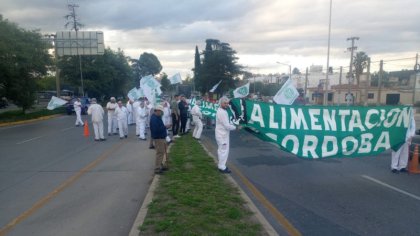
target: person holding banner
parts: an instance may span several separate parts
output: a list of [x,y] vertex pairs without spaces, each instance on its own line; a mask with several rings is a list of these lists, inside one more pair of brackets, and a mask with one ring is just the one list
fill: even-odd
[[405,172],[407,172],[407,168],[409,155],[409,148],[412,139],[415,135],[416,126],[414,117],[412,112],[411,110],[410,116],[410,120],[408,128],[406,134],[406,142],[396,151],[392,150],[392,154],[391,169],[392,173]]
[[94,130],[95,137],[95,141],[105,141],[103,129],[103,119],[104,111],[101,105],[97,104],[96,102],[97,102],[96,98],[92,98],[91,100],[91,104],[88,109],[87,113],[89,114],[87,115],[91,115],[92,122]]
[[79,127],[79,123],[82,127],[84,124],[81,118],[81,109],[82,105],[80,101],[80,98],[77,98],[75,102],[74,100],[73,106],[76,114],[76,119],[75,126]]
[[178,119],[180,118],[178,106],[179,99],[179,95],[174,95],[174,99],[171,102],[170,106],[171,110],[172,122],[172,128],[173,138],[179,138],[180,136],[178,135],[179,125],[180,120]]
[[230,131],[237,129],[237,127],[230,122],[229,116],[227,112],[229,105],[229,100],[226,96],[219,99],[219,107],[216,113],[216,119],[215,136],[218,147],[217,151],[218,157],[218,168],[221,173],[231,173],[231,172],[226,165],[228,157],[229,151],[229,147]]
[[118,101],[118,106],[115,110],[115,115],[117,119],[119,132],[120,139],[127,138],[128,134],[128,130],[127,119],[128,113],[127,108],[123,106],[122,101]]
[[203,116],[200,109],[201,101],[199,100],[198,99],[195,103],[195,105],[191,110],[192,119],[195,125],[195,127],[193,133],[193,138],[200,140],[201,135],[203,128],[203,124],[202,122]]
[[116,132],[117,126],[117,120],[115,114],[115,110],[117,107],[116,101],[115,97],[111,97],[109,102],[108,102],[106,106],[108,119],[108,135],[110,136],[113,134],[117,134],[117,130]]

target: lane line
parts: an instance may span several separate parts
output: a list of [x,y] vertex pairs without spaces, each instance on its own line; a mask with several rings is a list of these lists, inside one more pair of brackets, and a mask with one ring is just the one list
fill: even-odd
[[285,229],[289,235],[294,236],[300,236],[302,235],[300,231],[294,227],[292,223],[290,223],[288,219],[264,196],[238,169],[234,166],[230,164],[230,168],[233,170],[234,174],[238,176],[244,184],[252,193],[258,200]]
[[25,140],[17,143],[15,143],[19,145],[24,143],[39,139],[45,136],[38,136],[27,140]]
[[49,202],[60,193],[76,181],[82,176],[86,173],[91,170],[108,157],[119,149],[126,142],[119,142],[113,146],[108,150],[102,154],[95,160],[86,166],[74,175],[69,178],[56,188],[52,191],[39,200],[27,210],[15,218],[2,228],[0,230],[0,236],[3,236],[21,222],[33,214]]
[[415,195],[405,191],[393,186],[381,181],[367,175],[360,175],[364,178],[383,186],[388,188],[405,195],[410,197],[416,200],[420,201],[420,196]]
[[60,130],[61,132],[65,132],[65,131],[75,128],[73,127],[67,127],[69,128],[65,128]]

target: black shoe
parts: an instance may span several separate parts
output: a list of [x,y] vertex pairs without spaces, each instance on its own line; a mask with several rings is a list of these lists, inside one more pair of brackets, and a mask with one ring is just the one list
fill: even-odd
[[108,133],[108,136],[112,136],[112,133]]
[[162,167],[161,170],[164,171],[168,171],[170,169],[167,167]]
[[118,135],[118,133],[113,133],[114,135]]
[[94,141],[100,141],[100,139],[94,139]]
[[398,170],[396,169],[392,169],[391,172],[394,173],[398,173]]
[[100,139],[100,141],[106,141],[106,139]]
[[155,149],[155,147],[153,146],[149,146],[149,149]]
[[123,137],[127,138],[129,136],[126,135]]
[[398,171],[402,172],[408,172],[406,168],[403,168]]
[[157,174],[163,174],[163,170],[161,169],[157,169],[157,171],[156,169],[154,173]]
[[231,170],[226,167],[224,170],[219,169],[219,172],[224,173],[231,173]]

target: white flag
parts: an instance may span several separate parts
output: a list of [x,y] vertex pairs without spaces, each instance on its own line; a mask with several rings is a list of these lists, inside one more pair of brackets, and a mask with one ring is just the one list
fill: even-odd
[[180,83],[182,84],[182,79],[180,73],[176,73],[176,74],[169,78],[171,84],[175,84]]
[[50,102],[48,104],[47,108],[48,110],[52,110],[63,105],[67,103],[67,101],[63,99],[53,96],[52,95]]
[[291,105],[299,95],[299,93],[296,88],[293,84],[292,80],[289,78],[281,88],[276,94],[273,98],[273,101],[278,104],[280,104]]
[[244,85],[235,89],[233,92],[234,98],[241,98],[246,97],[249,93],[249,89],[250,83],[248,83]]
[[130,100],[134,101],[140,98],[140,97],[144,96],[141,89],[138,89],[135,87],[129,91],[127,95]]
[[222,81],[221,79],[217,84],[213,86],[211,90],[208,91],[213,93],[217,88]]
[[151,75],[147,75],[149,76],[142,77],[140,81],[140,87],[145,88],[143,87],[148,87],[152,89],[156,89],[156,88],[161,86],[161,84]]

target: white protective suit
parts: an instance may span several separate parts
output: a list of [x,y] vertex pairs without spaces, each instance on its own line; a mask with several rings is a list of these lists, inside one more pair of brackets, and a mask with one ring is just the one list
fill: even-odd
[[76,114],[76,120],[75,125],[78,126],[79,124],[83,126],[84,124],[81,118],[81,106],[82,106],[81,102],[76,100],[73,104],[74,109]]
[[89,106],[88,111],[87,110],[88,115],[91,115],[92,122],[94,130],[95,138],[95,140],[104,140],[103,121],[104,110],[103,109],[101,105],[94,103]]
[[128,112],[127,108],[123,106],[120,107],[118,106],[115,111],[115,115],[117,119],[119,131],[119,135],[121,139],[122,138],[127,137],[128,133],[128,126],[127,122]]
[[[171,109],[170,108],[168,103],[167,102],[166,106],[163,106],[164,110],[163,114],[162,119],[163,122],[166,127],[170,126],[172,123]],[[170,135],[169,137],[169,132],[166,133],[168,134],[165,141],[170,142],[171,140]]]
[[199,105],[195,105],[191,110],[191,114],[193,122],[194,122],[195,126],[193,133],[193,137],[197,139],[200,139],[203,128],[202,118],[203,118]]
[[126,106],[128,113],[127,121],[128,125],[130,125],[134,123],[135,123],[133,117],[133,107],[131,102],[130,104],[130,100],[129,100],[126,105]]
[[137,119],[136,124],[138,124],[138,131],[135,131],[139,133],[139,138],[143,140],[145,140],[146,139],[145,134],[146,125],[148,112],[147,113],[147,108],[144,106],[139,106],[137,110]]
[[216,113],[216,119],[215,136],[218,147],[217,153],[218,155],[218,168],[221,170],[225,170],[229,152],[229,141],[230,131],[236,129],[236,126],[230,123],[229,117],[227,111],[221,107],[219,107]]
[[411,112],[410,116],[410,121],[409,126],[407,130],[406,137],[406,142],[396,151],[392,150],[392,154],[391,169],[394,170],[398,170],[398,171],[407,167],[409,155],[409,146],[411,142],[412,137],[415,135],[416,126],[414,117],[412,111]]
[[115,110],[118,106],[117,103],[114,103],[108,102],[106,106],[108,119],[108,133],[109,135],[113,134],[117,134],[117,130],[116,132],[117,126],[117,120],[115,114]]
[[137,117],[139,106],[140,108],[140,101],[137,100],[133,102],[132,107],[133,115],[133,119],[136,125],[136,136],[139,136],[139,125],[137,121],[138,121]]

